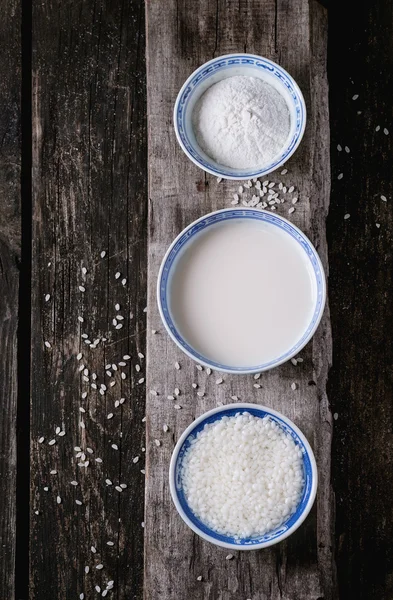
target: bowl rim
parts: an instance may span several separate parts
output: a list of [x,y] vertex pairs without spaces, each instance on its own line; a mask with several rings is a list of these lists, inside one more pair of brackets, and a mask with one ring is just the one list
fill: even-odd
[[[186,80],[180,89],[177,95],[174,106],[173,115],[173,123],[177,140],[184,153],[194,164],[204,171],[216,177],[220,177],[224,179],[239,181],[266,176],[270,173],[282,167],[290,158],[298,148],[302,140],[305,131],[307,120],[307,109],[303,94],[299,86],[293,77],[279,64],[263,56],[250,53],[231,53],[218,56],[202,64],[193,71]],[[218,60],[232,58],[241,58],[239,57],[250,58],[266,61],[275,67],[280,69],[290,80],[297,93],[304,115],[303,122],[297,139],[292,149],[287,156],[269,169],[260,169],[251,174],[245,175],[230,175],[203,165],[189,153],[181,138],[178,126],[177,117],[177,113],[181,98],[186,88],[198,73],[210,65]],[[225,168],[224,164],[219,166]]]
[[258,367],[237,369],[233,368],[219,368],[211,362],[202,359],[196,356],[186,348],[181,345],[169,327],[162,307],[160,291],[162,277],[165,264],[168,257],[173,248],[181,237],[190,229],[205,219],[217,214],[227,212],[237,212],[242,213],[256,210],[259,212],[271,215],[271,213],[263,209],[257,209],[250,207],[234,207],[216,210],[203,215],[189,224],[177,235],[168,248],[161,262],[157,280],[156,292],[157,298],[157,302],[160,316],[166,330],[170,337],[175,343],[189,358],[198,363],[213,370],[220,372],[238,375],[253,374],[270,370],[279,366],[290,360],[302,350],[312,338],[316,331],[319,325],[325,310],[327,292],[326,275],[321,260],[317,251],[307,236],[295,225],[292,222],[278,214],[274,214],[274,217],[288,224],[307,241],[313,251],[320,270],[322,287],[321,292],[321,310],[313,326],[308,335],[300,346],[291,354],[278,360],[273,364],[264,368]]
[[[216,407],[204,413],[195,419],[184,431],[178,440],[172,453],[169,469],[169,483],[172,500],[180,516],[183,520],[194,532],[205,540],[218,546],[232,550],[257,550],[274,545],[284,540],[297,530],[304,521],[310,512],[315,500],[318,486],[318,470],[314,453],[306,437],[293,421],[278,411],[263,405],[239,402]],[[219,541],[200,530],[188,517],[184,511],[177,496],[175,480],[175,474],[177,458],[180,450],[185,440],[199,424],[214,414],[237,408],[241,411],[246,411],[247,409],[260,410],[279,418],[287,424],[299,437],[308,455],[311,466],[311,475],[312,479],[309,499],[303,511],[293,525],[281,535],[274,539],[252,545],[243,546],[232,543]]]

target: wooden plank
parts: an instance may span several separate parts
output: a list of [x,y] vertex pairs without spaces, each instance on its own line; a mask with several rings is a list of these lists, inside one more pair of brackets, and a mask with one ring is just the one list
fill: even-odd
[[[393,315],[393,258],[391,248],[393,233],[392,205],[393,193],[392,159],[393,143],[392,93],[393,87],[393,54],[391,45],[387,46],[381,41],[393,37],[393,3],[388,1],[379,3],[369,1],[344,14],[336,4],[331,5],[329,57],[329,69],[332,134],[332,184],[331,211],[328,223],[329,257],[331,266],[330,293],[334,342],[334,365],[329,376],[329,394],[336,417],[333,442],[333,478],[337,504],[336,540],[338,577],[340,597],[367,600],[371,598],[389,599],[393,597],[392,565],[393,547],[392,528],[393,456],[392,433],[393,407],[393,349],[391,338]],[[337,150],[337,144],[342,144],[343,152]],[[344,151],[345,145],[350,148],[349,154]],[[351,215],[348,220],[343,220],[346,213]]]
[[[148,388],[159,390],[160,396],[147,395],[147,459],[145,569],[145,599],[209,598],[214,600],[295,598],[299,600],[336,597],[332,531],[333,507],[330,480],[331,417],[326,394],[326,380],[331,357],[331,341],[328,309],[314,339],[302,353],[305,362],[300,367],[286,364],[261,376],[262,389],[255,390],[253,377],[224,376],[225,383],[219,386],[178,350],[163,330],[156,306],[156,282],[159,266],[166,248],[183,227],[204,213],[229,205],[237,186],[229,182],[218,184],[214,178],[205,175],[188,160],[177,145],[172,125],[172,110],[177,93],[187,76],[199,65],[214,56],[243,50],[272,58],[289,70],[299,83],[307,102],[308,126],[301,147],[288,164],[289,173],[285,178],[276,173],[269,178],[274,181],[285,180],[299,189],[299,204],[291,219],[312,238],[327,268],[325,224],[330,190],[328,105],[326,71],[326,47],[327,33],[326,12],[318,3],[305,0],[246,3],[220,0],[216,3],[200,0],[190,12],[188,3],[171,1],[147,3],[148,113],[149,217],[148,330],[157,329],[159,334],[148,337]],[[225,561],[226,551],[204,542],[190,531],[177,514],[170,500],[168,481],[168,466],[175,441],[194,417],[222,402],[227,404],[234,393],[241,399],[271,406],[287,415],[301,427],[314,447],[320,472],[318,501],[308,520],[297,533],[280,545],[262,552],[238,553],[234,561]],[[173,410],[173,402],[164,399],[176,386],[180,388],[182,410]],[[190,385],[195,381],[207,392],[204,398],[198,398]],[[169,425],[171,434],[162,434],[163,422]],[[155,447],[153,438],[162,439],[162,446]],[[290,387],[294,380],[299,386],[295,394]],[[179,372],[173,367],[176,359],[182,364]],[[287,217],[288,204],[279,208]],[[201,574],[204,582],[196,581]]]
[[16,433],[18,380],[17,357],[17,347],[19,271],[21,233],[20,214],[21,138],[20,113],[21,59],[20,29],[21,25],[21,14],[19,1],[8,0],[2,4],[2,16],[0,24],[0,215],[0,380],[0,535],[1,542],[0,557],[0,598],[13,598],[15,591],[16,521],[16,470],[17,454]]
[[[136,384],[142,374],[136,372],[137,352],[144,352],[146,288],[146,157],[144,35],[144,13],[142,1],[91,1],[76,3],[56,1],[49,3],[34,2],[33,13],[33,228],[31,468],[31,598],[76,599],[84,592],[86,599],[97,595],[95,585],[104,590],[107,582],[113,580],[116,599],[140,598],[143,557],[143,460],[134,465],[132,458],[143,453],[144,386]],[[127,353],[134,358],[109,376],[105,364],[118,364]],[[85,332],[91,340],[108,338],[93,350],[82,337]],[[118,314],[124,316],[122,329],[116,329],[111,320]],[[78,370],[82,362],[90,373],[88,382]],[[74,447],[81,447],[87,457],[78,457]],[[122,482],[129,486],[120,493],[114,489]],[[103,396],[98,392],[102,383],[108,387]],[[56,427],[66,432],[63,437],[55,434]],[[77,466],[89,459],[89,467]],[[75,357],[82,351],[82,361]],[[124,397],[124,404],[114,405]]]

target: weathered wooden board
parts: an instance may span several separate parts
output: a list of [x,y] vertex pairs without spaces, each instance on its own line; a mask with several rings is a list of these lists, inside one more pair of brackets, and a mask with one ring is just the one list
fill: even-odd
[[[103,1],[75,3],[56,1],[48,3],[35,2],[33,10],[33,227],[31,457],[31,598],[76,599],[84,592],[86,599],[96,595],[95,585],[104,590],[108,581],[114,581],[115,598],[128,599],[141,596],[143,556],[143,492],[144,484],[142,452],[144,428],[145,385],[137,383],[145,368],[136,352],[144,352],[145,339],[146,271],[146,157],[144,35],[144,10],[142,2]],[[93,350],[82,337],[85,332],[93,343],[96,338],[108,338]],[[121,329],[116,329],[111,320],[119,313],[124,317]],[[117,365],[126,353],[133,356],[126,366]],[[78,370],[82,362],[88,370],[88,382]],[[74,447],[81,447],[87,458],[78,457]],[[129,486],[121,492],[114,490],[121,482]],[[138,361],[143,365],[141,374],[134,369]],[[104,368],[107,363],[119,366],[117,370]],[[138,465],[131,462],[134,456],[142,456]],[[98,393],[102,383],[108,387],[104,394]],[[56,427],[65,432],[65,436],[56,435]],[[89,459],[88,467],[77,466]],[[80,351],[84,356],[79,362],[76,357]],[[124,397],[124,404],[114,405]]]
[[[341,598],[390,600],[393,596],[393,509],[391,500],[393,488],[393,455],[392,432],[393,410],[393,356],[392,333],[393,311],[393,257],[392,250],[393,228],[393,179],[392,172],[393,126],[392,94],[393,90],[393,3],[389,0],[378,3],[370,1],[363,3],[350,2],[345,13],[332,2],[329,18],[329,66],[332,143],[332,188],[331,211],[328,223],[329,258],[331,268],[330,292],[335,359],[329,378],[329,397],[336,417],[333,442],[333,480],[337,503],[336,541],[339,590]],[[351,216],[344,221],[345,213]]]
[[16,522],[16,489],[17,431],[16,427],[18,383],[17,349],[19,274],[21,232],[20,217],[21,138],[20,118],[21,54],[20,32],[21,26],[20,2],[14,0],[8,0],[2,4],[0,27],[0,292],[0,481],[0,598],[12,598],[15,590]]
[[[156,305],[156,281],[160,263],[167,247],[184,226],[205,213],[229,205],[236,187],[229,182],[220,184],[196,168],[178,148],[172,124],[172,110],[177,93],[187,76],[206,60],[229,52],[246,51],[269,57],[288,69],[298,82],[305,96],[308,112],[307,130],[300,149],[287,165],[289,172],[285,177],[276,173],[269,176],[271,181],[284,181],[296,186],[299,197],[296,212],[289,217],[312,238],[327,268],[325,224],[330,190],[328,98],[326,74],[327,23],[325,10],[316,2],[304,0],[247,3],[219,0],[216,4],[202,0],[190,7],[189,3],[169,1],[147,3],[149,225],[148,330],[158,330],[158,335],[148,335],[148,387],[159,391],[159,397],[147,394],[147,465],[145,563],[145,600],[193,599],[236,600],[251,598],[255,600],[286,598],[303,600],[335,598],[335,573],[332,536],[333,506],[330,482],[330,452],[332,427],[326,392],[327,373],[331,360],[331,340],[328,308],[315,338],[302,353],[304,360],[301,366],[286,364],[261,376],[261,389],[255,390],[253,377],[225,376],[223,385],[215,385],[216,377],[196,370],[195,364],[178,350],[163,330]],[[225,561],[227,552],[204,542],[190,531],[177,514],[170,500],[168,481],[168,466],[175,441],[193,418],[220,402],[228,403],[233,393],[243,400],[265,404],[281,411],[295,421],[305,433],[315,449],[320,475],[318,501],[306,524],[286,542],[266,551],[237,554],[234,561]],[[165,399],[178,386],[182,410],[174,410],[172,401]],[[207,394],[201,399],[191,387],[193,381]],[[288,216],[288,202],[280,206],[280,213]],[[163,423],[170,425],[169,433],[163,434]],[[182,365],[179,372],[173,367],[176,359]],[[153,443],[156,437],[163,442],[159,448]],[[295,392],[290,388],[293,381],[299,385]]]

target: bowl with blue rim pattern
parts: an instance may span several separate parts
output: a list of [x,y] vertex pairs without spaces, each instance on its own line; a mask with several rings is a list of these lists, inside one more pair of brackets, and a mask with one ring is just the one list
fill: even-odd
[[[157,299],[160,315],[167,332],[171,338],[184,353],[198,363],[217,371],[235,374],[254,374],[269,370],[286,362],[297,355],[313,336],[322,318],[326,300],[326,282],[322,263],[315,248],[305,234],[292,223],[283,217],[269,211],[248,207],[222,209],[203,216],[190,224],[178,235],[169,247],[162,261],[157,282]],[[240,221],[248,219],[259,222],[272,231],[289,236],[298,246],[306,262],[313,285],[312,310],[310,312],[309,319],[294,343],[280,354],[262,363],[239,366],[231,364],[224,364],[202,353],[192,345],[192,341],[188,339],[178,326],[172,307],[171,285],[180,259],[195,240],[209,230],[229,221]]]
[[[291,157],[298,147],[302,139],[306,124],[306,107],[302,93],[296,82],[286,70],[269,59],[256,55],[243,53],[220,56],[207,62],[194,71],[186,81],[180,90],[175,103],[173,119],[176,136],[181,147],[190,160],[203,170],[219,178],[242,180],[262,177],[279,168]],[[204,92],[212,85],[226,78],[239,75],[259,78],[272,86],[279,92],[286,102],[290,116],[290,130],[286,141],[280,152],[267,164],[257,168],[247,169],[237,169],[218,164],[201,149],[196,140],[192,123],[192,116],[195,105]]]
[[[305,436],[293,422],[282,414],[270,408],[248,403],[236,403],[215,408],[203,414],[190,424],[179,438],[172,455],[169,472],[169,480],[172,499],[179,514],[186,524],[203,539],[216,545],[232,550],[256,550],[268,547],[282,541],[292,534],[304,522],[312,507],[316,496],[318,480],[318,473],[315,459],[312,449]],[[221,534],[212,529],[198,518],[189,507],[182,483],[184,458],[191,444],[207,424],[211,424],[225,417],[233,417],[240,413],[248,413],[259,418],[268,417],[286,433],[291,436],[297,447],[301,450],[302,456],[304,485],[300,499],[294,512],[278,527],[261,535],[255,535],[249,538],[240,538]]]

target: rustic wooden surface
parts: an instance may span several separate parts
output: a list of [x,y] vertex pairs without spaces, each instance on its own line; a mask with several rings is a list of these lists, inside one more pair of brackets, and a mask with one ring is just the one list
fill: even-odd
[[[299,190],[299,202],[295,213],[289,217],[310,236],[327,267],[325,224],[330,192],[328,100],[326,69],[327,15],[320,5],[312,1],[237,3],[199,1],[191,12],[188,3],[170,1],[165,4],[153,2],[147,4],[147,40],[149,207],[148,330],[157,329],[160,334],[148,337],[147,387],[159,391],[159,396],[147,395],[147,464],[145,562],[145,600],[184,598],[226,600],[251,598],[255,600],[286,598],[307,599],[332,598],[336,595],[332,532],[333,518],[330,478],[330,452],[332,424],[325,388],[331,353],[329,309],[315,337],[302,354],[305,363],[296,367],[289,363],[261,376],[261,389],[255,390],[253,377],[225,375],[223,385],[215,385],[216,376],[197,371],[194,363],[182,354],[163,331],[156,305],[156,279],[160,263],[167,247],[180,230],[196,218],[215,209],[229,206],[237,186],[229,182],[218,184],[213,177],[206,176],[189,161],[177,145],[172,125],[172,111],[177,92],[188,75],[203,62],[221,54],[241,50],[269,57],[288,69],[300,84],[307,103],[308,119],[306,134],[298,153],[289,162],[287,179],[275,172],[268,179],[276,182],[284,179]],[[208,544],[192,533],[181,520],[171,502],[168,486],[168,466],[175,441],[193,419],[219,402],[228,403],[234,393],[242,400],[265,404],[283,412],[299,425],[314,447],[320,471],[318,501],[305,526],[283,544],[265,551],[236,554],[234,561],[224,560],[229,551]],[[181,393],[177,401],[183,409],[174,411],[174,402],[166,399],[177,386]],[[192,382],[197,382],[207,395],[201,399],[191,387]],[[290,204],[280,205],[280,212],[287,216]],[[170,428],[166,435],[161,429],[165,422]],[[290,390],[293,380],[299,385],[296,391]],[[159,448],[153,443],[158,437],[163,442]],[[173,366],[177,359],[181,366],[180,372]]]
[[[326,15],[321,7],[307,0],[199,3],[148,1],[150,216],[147,228],[147,195],[144,7],[141,0],[33,3],[33,24],[29,22],[29,4],[5,0],[0,25],[0,292],[0,600],[99,597],[94,587],[115,580],[112,596],[120,600],[143,597],[143,456],[145,385],[136,383],[145,375],[143,354],[146,336],[147,234],[149,238],[148,389],[160,390],[160,397],[148,396],[148,469],[146,518],[145,599],[210,600],[323,599],[391,600],[393,596],[392,489],[392,294],[393,180],[392,175],[393,1],[350,3],[348,10],[330,2],[328,59],[331,147],[330,162],[326,75]],[[268,55],[292,72],[304,90],[309,114],[306,135],[283,180],[298,187],[300,200],[291,219],[310,235],[327,265],[325,226],[331,172],[333,182],[327,230],[329,249],[329,292],[333,338],[333,364],[327,384],[331,413],[325,392],[331,349],[329,312],[299,366],[285,365],[261,378],[262,388],[255,391],[252,378],[223,376],[226,382],[219,387],[176,349],[164,333],[155,305],[155,277],[165,249],[184,225],[209,210],[230,205],[234,186],[217,182],[191,165],[178,147],[172,129],[172,105],[179,88],[190,72],[204,61],[225,52],[244,50]],[[237,555],[233,561],[225,561],[226,551],[205,544],[185,527],[172,506],[166,481],[170,455],[178,435],[195,416],[220,402],[229,402],[231,394],[280,409],[300,425],[315,448],[322,475],[317,503],[304,526],[290,540],[265,552]],[[118,362],[125,352],[134,356],[123,381],[116,372],[116,385],[103,396],[88,388],[95,371],[101,384],[106,363]],[[32,285],[31,494],[29,498],[27,410],[30,330],[29,286]],[[33,274],[29,270],[30,238],[30,106],[33,111]],[[74,446],[93,448],[88,468],[77,467]],[[94,338],[105,335],[109,341],[89,350],[80,336],[85,330]],[[121,330],[113,330],[114,302],[120,302],[125,324]],[[81,347],[90,381],[82,382],[75,356]],[[31,105],[29,81],[30,35],[33,39],[33,93]],[[180,387],[179,412],[165,396]],[[201,400],[190,387],[194,380],[208,393]],[[26,586],[30,516],[30,591]],[[21,12],[25,70],[21,86]],[[128,280],[125,286],[113,278],[117,268]],[[119,494],[113,487],[122,481],[129,486]],[[22,174],[21,157],[20,93],[22,97]],[[329,478],[330,467],[336,502],[336,516]],[[21,246],[20,199],[24,208]],[[114,408],[114,400],[125,397],[123,406]],[[64,437],[55,435],[57,425],[66,432]],[[300,385],[295,393],[289,388],[293,380]],[[171,427],[167,435],[161,430],[164,421]],[[162,447],[153,446],[152,438],[160,438]],[[84,278],[87,292],[78,292]],[[332,414],[334,429],[331,466]]]
[[[73,3],[57,1],[33,4],[33,209],[31,474],[30,597],[39,600],[46,598],[71,599],[96,596],[95,585],[104,590],[108,581],[114,581],[114,597],[121,599],[141,598],[143,549],[143,488],[144,386],[136,384],[144,371],[144,362],[136,354],[145,348],[146,262],[146,137],[145,126],[144,5],[138,0],[131,2],[114,1]],[[132,355],[132,360],[107,377],[105,364],[121,362],[124,354]],[[91,341],[105,336],[107,340],[91,350],[81,337],[86,331]],[[83,457],[76,458],[75,447],[81,447],[90,463],[87,468],[77,466]],[[111,320],[118,314],[124,315],[123,329],[115,329]],[[104,396],[90,386],[96,383],[108,386]],[[89,382],[77,370],[82,362],[89,371]],[[122,482],[129,486],[120,493],[114,487]],[[65,431],[64,437],[55,434],[56,426]],[[126,398],[122,406],[113,405],[119,398]],[[143,366],[140,375],[134,368],[139,362]],[[131,459],[137,455],[142,457],[137,465]],[[75,359],[83,351],[82,361]],[[122,276],[115,280],[117,270]]]
[[16,483],[17,471],[16,466],[17,448],[16,439],[17,399],[18,389],[17,344],[20,243],[21,232],[20,221],[21,132],[20,125],[20,106],[21,50],[20,38],[21,18],[19,3],[13,0],[8,0],[2,4],[2,14],[0,22],[0,213],[0,380],[0,534],[0,599],[13,598],[15,586],[16,530]]
[[[393,317],[393,257],[392,250],[393,228],[393,179],[392,175],[393,121],[392,97],[393,87],[393,2],[389,0],[383,2],[349,3],[346,12],[332,4],[329,31],[329,70],[332,142],[332,188],[331,209],[328,222],[329,260],[331,267],[330,292],[334,347],[333,367],[329,377],[329,397],[336,417],[333,450],[333,473],[337,507],[336,533],[338,578],[341,598],[390,600],[393,596],[393,510],[391,500],[393,485],[393,454],[392,431],[393,409],[393,346],[391,341]],[[343,214],[350,214],[350,218],[344,221]],[[340,153],[337,149],[338,143],[344,148]],[[348,146],[350,153],[345,153],[344,146]]]

